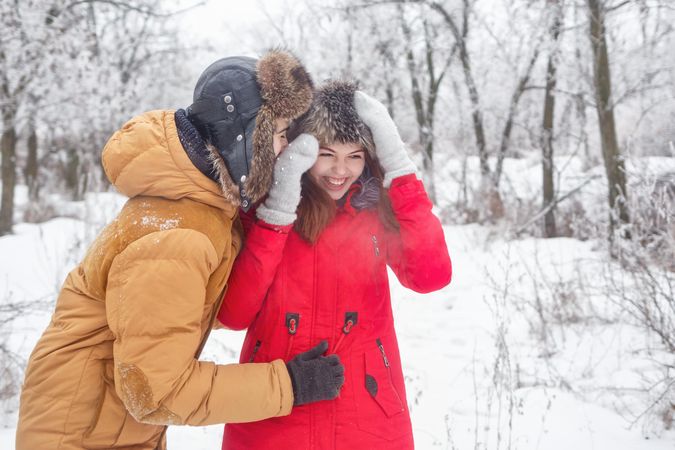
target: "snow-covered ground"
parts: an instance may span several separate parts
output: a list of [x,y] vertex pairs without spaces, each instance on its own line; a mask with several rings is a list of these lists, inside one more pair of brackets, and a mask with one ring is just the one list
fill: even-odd
[[[653,413],[643,414],[652,400],[647,388],[659,377],[659,362],[673,360],[673,355],[644,354],[651,338],[627,322],[622,321],[615,305],[602,296],[602,273],[608,265],[604,252],[597,243],[566,238],[505,240],[498,229],[471,225],[444,227],[453,265],[453,283],[439,292],[423,295],[403,289],[390,273],[396,322],[416,443],[418,449],[561,449],[662,450],[675,448],[675,431],[665,431]],[[68,218],[57,218],[41,224],[18,224],[13,235],[0,238],[0,307],[14,303],[34,303],[34,307],[0,328],[0,343],[20,356],[16,368],[22,365],[49,320],[53,302],[66,273],[77,263],[98,229],[113,216],[125,199],[115,194],[89,194],[85,202],[66,204]],[[169,448],[220,449],[222,425],[202,428],[170,427]],[[202,357],[222,363],[236,362],[244,332],[214,331]],[[0,403],[0,441],[3,449],[13,449],[17,403],[16,395]],[[537,309],[537,301],[544,302],[557,300],[560,320],[543,323]],[[10,315],[5,307],[0,312]]]

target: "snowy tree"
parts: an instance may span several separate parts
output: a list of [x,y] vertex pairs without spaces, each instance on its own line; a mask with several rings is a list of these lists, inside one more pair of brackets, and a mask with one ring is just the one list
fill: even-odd
[[[81,198],[86,190],[101,187],[100,150],[111,133],[132,115],[146,109],[177,106],[178,100],[191,90],[194,76],[188,56],[195,49],[182,41],[176,27],[181,13],[195,5],[153,0],[125,2],[59,0],[51,2],[2,2],[2,19],[10,33],[2,39],[0,48],[2,127],[2,168],[3,194],[0,215],[0,234],[11,232],[14,212],[14,187],[17,182],[17,163],[24,162],[23,174],[31,202],[25,212],[31,220],[39,220],[41,211],[46,211],[39,198],[40,187],[49,184],[51,189],[63,189],[76,199]],[[16,145],[22,134],[26,140],[26,154]]]
[[627,195],[625,166],[617,138],[612,93],[612,82],[608,49],[606,35],[605,17],[608,9],[608,3],[602,0],[588,0],[590,23],[589,27],[591,44],[594,58],[593,63],[594,83],[596,106],[601,137],[602,152],[608,184],[608,198],[610,209],[610,237],[620,224],[628,224],[630,220],[626,199]]
[[550,36],[552,45],[549,53],[546,71],[542,132],[542,164],[543,174],[542,179],[543,207],[546,211],[544,217],[544,236],[549,237],[557,236],[554,209],[555,192],[554,187],[554,130],[556,75],[558,62],[559,40],[564,18],[564,0],[547,0],[552,12],[548,19]]
[[[0,13],[3,29],[8,31],[0,38],[0,108],[2,112],[2,199],[0,207],[0,235],[11,232],[14,212],[14,194],[17,172],[17,136],[21,121],[21,114],[28,115],[35,113],[37,106],[44,101],[46,95],[53,86],[46,82],[45,76],[49,74],[49,60],[64,56],[59,45],[65,37],[76,32],[74,26],[80,18],[74,13],[63,14],[60,20],[56,20],[55,13],[66,3],[57,1],[48,3],[29,0],[21,2],[3,2],[0,6]],[[28,172],[29,176],[33,175],[32,168]]]

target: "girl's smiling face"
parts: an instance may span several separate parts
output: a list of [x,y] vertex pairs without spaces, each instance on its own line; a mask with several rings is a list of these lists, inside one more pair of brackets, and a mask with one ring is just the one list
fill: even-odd
[[309,171],[309,174],[318,186],[319,185],[334,201],[342,198],[349,188],[359,177],[363,171],[365,166],[365,155],[364,150],[360,144],[356,143],[331,143],[333,144],[321,146],[316,162]]

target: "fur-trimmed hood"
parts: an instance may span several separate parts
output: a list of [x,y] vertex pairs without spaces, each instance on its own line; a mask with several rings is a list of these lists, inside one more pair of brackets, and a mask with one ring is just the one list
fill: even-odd
[[225,210],[231,216],[236,212],[236,205],[224,196],[219,185],[200,172],[189,158],[178,136],[174,110],[148,112],[131,119],[109,139],[102,153],[102,163],[107,177],[120,193],[129,197],[144,196],[160,197],[172,200],[188,198]]

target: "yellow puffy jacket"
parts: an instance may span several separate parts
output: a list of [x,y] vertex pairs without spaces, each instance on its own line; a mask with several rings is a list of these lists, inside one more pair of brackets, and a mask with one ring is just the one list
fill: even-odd
[[171,424],[206,425],[215,423],[252,421],[290,414],[294,398],[287,369],[280,359],[271,363],[219,365],[197,359],[212,327],[234,259],[242,243],[236,208],[225,200],[219,186],[195,168],[180,145],[172,111],[153,111],[132,119],[113,135],[103,151],[103,164],[108,177],[121,193],[131,197],[114,221],[102,231],[79,266],[68,275],[58,298],[53,317],[30,357],[22,391],[16,442],[17,450],[90,448],[94,449],[127,448],[150,449],[165,448],[164,429]]

